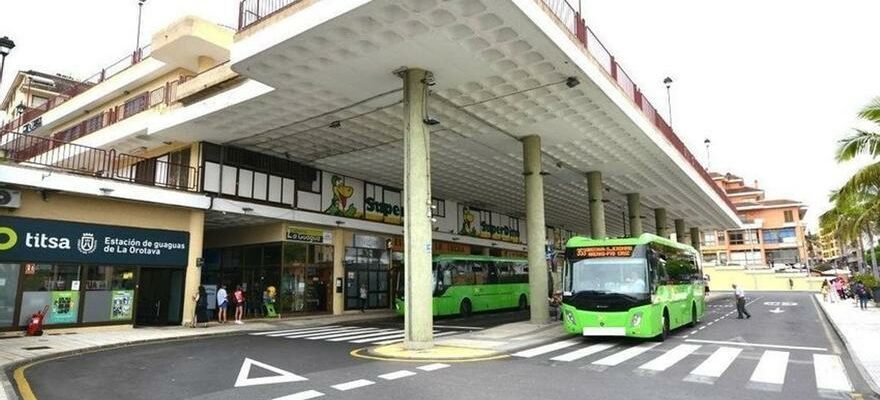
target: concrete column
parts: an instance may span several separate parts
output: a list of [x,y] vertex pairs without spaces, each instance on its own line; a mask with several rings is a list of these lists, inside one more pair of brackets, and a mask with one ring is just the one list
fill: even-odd
[[691,246],[696,249],[698,250],[700,249],[701,235],[700,229],[697,227],[694,227],[690,228],[690,234]]
[[676,240],[680,243],[686,243],[685,239],[686,233],[685,221],[682,219],[675,219],[674,224],[676,236]]
[[183,303],[183,312],[182,321],[184,325],[192,323],[195,313],[195,304],[194,297],[198,292],[198,288],[201,283],[201,267],[198,266],[198,261],[203,255],[204,224],[205,216],[203,210],[191,210],[189,217],[189,240],[188,263],[185,274],[185,287]]
[[643,232],[641,217],[640,195],[637,193],[629,193],[627,196],[628,209],[630,232],[630,237],[639,237]]
[[527,239],[529,270],[529,279],[531,324],[546,324],[549,318],[549,306],[546,298],[548,293],[547,264],[545,257],[546,233],[543,185],[540,136],[527,136],[523,140],[523,150],[526,204]]
[[410,350],[426,349],[433,346],[433,324],[431,275],[432,245],[431,215],[429,130],[424,122],[425,117],[428,72],[421,69],[409,69],[403,73],[404,85],[403,109],[404,115],[404,184],[405,202],[404,229],[405,273],[405,330],[404,347]]
[[665,208],[655,208],[654,211],[655,218],[656,234],[661,237],[669,239],[669,229],[667,220],[667,216]]
[[[333,259],[333,278],[331,283],[332,287],[332,309],[333,315],[342,315],[344,310],[345,271],[344,266],[345,244],[345,232],[341,229],[336,229],[332,231]],[[339,279],[341,279],[343,284],[342,291],[337,292],[336,286]]]
[[606,231],[603,197],[604,188],[600,171],[592,171],[587,173],[588,183],[588,187],[589,207],[591,223],[591,237],[597,239],[607,238]]

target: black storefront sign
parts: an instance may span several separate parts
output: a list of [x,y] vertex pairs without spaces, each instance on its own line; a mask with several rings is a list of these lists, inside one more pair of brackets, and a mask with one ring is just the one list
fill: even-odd
[[21,262],[25,261],[63,263],[77,263],[171,267],[186,267],[188,260],[189,232],[133,228],[119,226],[103,225],[3,216],[0,220],[0,262]]

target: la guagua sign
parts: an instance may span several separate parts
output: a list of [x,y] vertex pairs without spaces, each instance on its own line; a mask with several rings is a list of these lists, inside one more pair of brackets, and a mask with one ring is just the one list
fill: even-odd
[[136,228],[38,219],[11,217],[0,217],[0,261],[66,262],[77,263],[101,263],[123,265],[168,266],[166,267],[186,266],[188,262],[189,232]]

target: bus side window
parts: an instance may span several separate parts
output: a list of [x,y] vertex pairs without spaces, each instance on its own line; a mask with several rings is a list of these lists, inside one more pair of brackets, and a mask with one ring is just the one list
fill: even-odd
[[459,261],[454,263],[452,268],[454,268],[453,283],[455,285],[471,285],[473,281],[473,276],[470,270],[470,266],[467,262]]
[[498,283],[513,283],[514,281],[512,264],[507,261],[502,261],[494,263],[498,270]]
[[485,284],[487,280],[486,271],[480,263],[476,262],[470,263],[472,271],[473,271],[474,275],[475,284],[480,285]]
[[519,283],[528,283],[528,267],[527,269],[528,264],[525,262],[517,262],[513,264],[514,282]]
[[[494,263],[488,262],[485,263],[488,272],[487,281],[488,284],[495,284],[499,283],[499,271],[497,266]],[[477,263],[483,263],[482,261]]]

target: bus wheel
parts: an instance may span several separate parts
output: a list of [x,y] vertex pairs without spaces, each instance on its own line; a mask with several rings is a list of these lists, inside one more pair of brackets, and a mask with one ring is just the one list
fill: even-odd
[[528,308],[528,304],[526,296],[523,294],[522,293],[519,299],[519,310],[525,310]]
[[688,327],[694,327],[696,326],[698,322],[696,305],[694,303],[692,306],[692,310],[691,314],[692,318],[691,317],[691,322]]
[[469,299],[464,299],[461,304],[460,307],[460,312],[461,316],[466,318],[471,316],[472,312],[472,307],[471,303]]
[[668,311],[664,309],[662,317],[662,331],[655,339],[656,341],[663,342],[668,338],[670,330],[670,324]]

